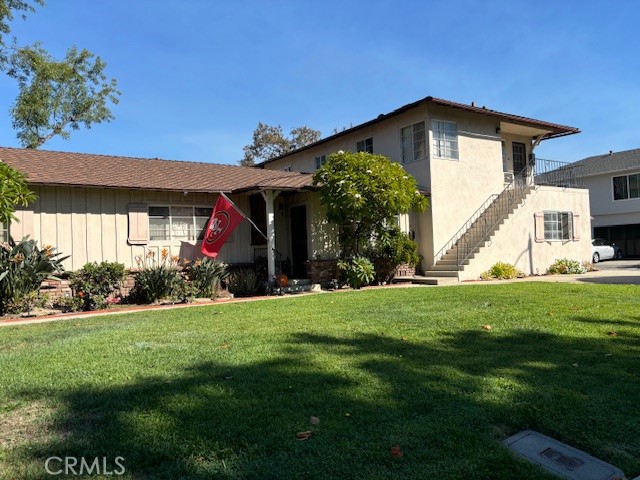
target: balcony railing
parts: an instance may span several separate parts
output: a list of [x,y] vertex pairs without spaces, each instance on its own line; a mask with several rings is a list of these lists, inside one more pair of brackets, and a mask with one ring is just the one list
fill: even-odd
[[534,184],[538,185],[542,185],[566,187],[584,187],[583,177],[584,178],[582,166],[566,162],[536,158],[533,169],[534,173]]

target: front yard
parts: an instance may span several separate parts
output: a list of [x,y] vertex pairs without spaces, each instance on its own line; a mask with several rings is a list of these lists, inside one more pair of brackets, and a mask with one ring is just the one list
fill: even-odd
[[[523,429],[533,429],[570,444],[621,468],[630,478],[640,473],[640,287],[632,286],[581,285],[535,282],[514,284],[382,289],[74,320],[0,329],[0,478],[51,478],[43,466],[49,457],[99,458],[113,471],[123,464],[126,478],[359,478],[534,479],[548,478],[536,468],[513,458],[498,441]],[[296,432],[312,432],[307,440],[296,440]]]

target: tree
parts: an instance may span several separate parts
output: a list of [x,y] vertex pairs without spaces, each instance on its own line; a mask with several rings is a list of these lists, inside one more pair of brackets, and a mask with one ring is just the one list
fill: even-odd
[[37,148],[56,135],[68,140],[70,135],[69,128],[77,131],[82,123],[88,130],[93,124],[114,119],[107,105],[108,100],[117,105],[119,92],[116,87],[117,83],[115,79],[107,81],[103,71],[106,65],[102,60],[85,49],[78,51],[76,47],[71,47],[63,61],[56,61],[37,43],[36,45],[17,49],[10,58],[9,75],[18,81],[20,92],[11,110],[11,114],[18,138],[26,148]]
[[34,193],[28,189],[25,176],[17,170],[1,162],[0,163],[0,223],[7,225],[13,220],[17,220],[14,215],[16,206],[21,205],[26,207],[30,203],[35,201],[36,197]]
[[244,157],[239,163],[244,166],[251,166],[255,165],[256,161],[266,161],[280,156],[320,140],[321,132],[305,126],[295,128],[291,130],[288,137],[285,135],[281,126],[272,126],[259,122],[257,127],[253,133],[253,140],[252,144],[243,147]]
[[382,235],[387,226],[391,224],[396,216],[410,210],[423,211],[428,207],[428,200],[419,192],[415,179],[405,171],[401,165],[384,156],[361,152],[339,152],[330,155],[327,161],[313,176],[313,185],[319,189],[320,200],[327,212],[327,219],[338,226],[342,256],[346,257],[359,252],[371,238]]

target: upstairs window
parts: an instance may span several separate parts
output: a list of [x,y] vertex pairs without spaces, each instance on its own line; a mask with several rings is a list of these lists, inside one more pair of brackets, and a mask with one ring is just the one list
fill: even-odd
[[316,169],[318,169],[322,167],[326,162],[326,155],[315,156],[315,163]]
[[9,240],[9,229],[8,225],[0,222],[0,242],[8,242]]
[[212,213],[212,208],[202,207],[166,206],[149,206],[148,214],[149,218],[149,239],[152,241],[185,241],[202,240],[204,236],[204,231]]
[[364,140],[358,141],[356,145],[356,151],[359,152],[373,153],[373,138],[371,137]]
[[457,128],[456,123],[446,121],[432,120],[433,142],[433,155],[440,158],[458,159],[458,145]]
[[635,198],[640,198],[640,173],[635,174],[613,177],[612,181],[613,185],[613,196],[614,200],[623,200]]
[[402,163],[409,163],[426,158],[426,145],[425,122],[419,122],[401,129],[401,137]]
[[571,212],[544,212],[544,240],[573,240],[573,220]]

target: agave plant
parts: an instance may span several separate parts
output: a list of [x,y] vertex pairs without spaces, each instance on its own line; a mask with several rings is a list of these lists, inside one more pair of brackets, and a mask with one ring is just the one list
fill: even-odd
[[54,274],[64,273],[62,263],[68,256],[63,257],[50,246],[46,246],[41,249],[37,247],[37,242],[26,237],[17,243],[12,239],[0,245],[0,314],[4,314],[7,303],[16,303],[25,295],[38,291],[43,280],[51,278],[58,279]]

